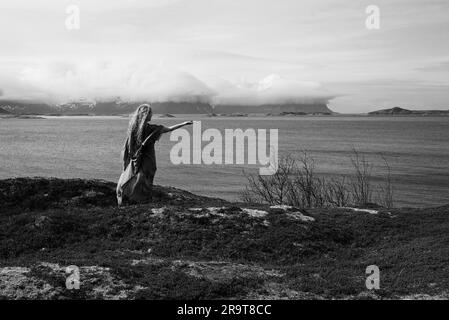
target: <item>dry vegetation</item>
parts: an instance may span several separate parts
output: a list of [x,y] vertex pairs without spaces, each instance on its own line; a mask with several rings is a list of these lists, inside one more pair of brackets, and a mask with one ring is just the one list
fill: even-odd
[[353,168],[353,174],[346,176],[327,178],[317,174],[315,160],[304,151],[298,158],[288,155],[279,160],[279,170],[272,176],[264,176],[257,174],[246,174],[248,182],[242,196],[242,201],[250,203],[264,203],[272,205],[284,204],[304,208],[341,207],[351,206],[362,207],[382,206],[386,208],[392,208],[394,204],[394,191],[391,176],[391,169],[387,160],[384,156],[380,155],[385,163],[383,183],[374,183],[373,174],[373,166],[362,153],[354,149],[349,160]]

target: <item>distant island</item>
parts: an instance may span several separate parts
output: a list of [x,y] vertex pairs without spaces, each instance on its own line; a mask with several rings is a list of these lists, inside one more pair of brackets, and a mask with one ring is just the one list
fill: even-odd
[[401,116],[405,115],[418,116],[449,116],[449,110],[411,110],[398,107],[394,107],[394,108],[378,110],[377,111],[369,112],[368,115],[373,115],[380,116],[384,115],[389,116],[393,115],[394,116],[396,115]]

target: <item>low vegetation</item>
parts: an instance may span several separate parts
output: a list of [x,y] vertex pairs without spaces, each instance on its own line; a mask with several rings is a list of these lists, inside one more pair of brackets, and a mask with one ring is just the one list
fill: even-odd
[[[101,181],[69,180],[36,178],[0,180],[0,297],[7,299],[27,298],[60,299],[211,299],[237,298],[312,299],[449,298],[449,206],[427,209],[381,209],[373,211],[358,211],[348,208],[326,208],[303,210],[293,207],[228,202],[199,196],[174,188],[156,187],[157,195],[153,203],[118,208],[115,204],[114,183]],[[367,291],[365,268],[370,265],[377,265],[380,269],[380,290]],[[66,266],[78,266],[80,271],[80,290],[69,290],[66,286]]]
[[298,158],[291,155],[285,156],[279,160],[277,172],[271,176],[250,173],[246,175],[248,183],[242,195],[242,201],[249,203],[264,203],[272,205],[284,204],[304,208],[344,207],[349,206],[365,207],[380,206],[392,208],[394,204],[394,191],[391,176],[391,169],[386,158],[381,155],[385,164],[384,171],[384,181],[380,183],[375,183],[373,177],[373,166],[362,153],[354,149],[350,160],[354,172],[350,175],[328,178],[317,174],[315,160],[304,151]]

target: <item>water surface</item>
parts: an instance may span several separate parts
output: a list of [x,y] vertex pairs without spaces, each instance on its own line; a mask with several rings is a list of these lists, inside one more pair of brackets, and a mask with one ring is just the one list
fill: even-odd
[[[283,154],[307,150],[316,160],[317,171],[325,175],[348,174],[352,171],[349,156],[353,147],[365,152],[374,165],[374,174],[379,178],[385,174],[385,167],[380,153],[387,158],[391,167],[397,206],[435,206],[449,203],[449,117],[362,117],[358,116],[274,118],[270,117],[250,118],[211,118],[192,115],[173,118],[155,118],[154,122],[169,125],[189,119],[202,121],[202,129],[217,128],[224,134],[224,129],[269,128],[279,129],[279,152]],[[128,119],[119,117],[54,117],[46,119],[0,119],[0,178],[27,176],[40,176],[94,178],[116,181],[121,171],[120,153],[124,140]],[[257,172],[255,167],[250,168],[239,165],[173,165],[169,159],[170,148],[177,142],[170,141],[168,134],[157,143],[158,170],[155,183],[176,186],[196,193],[234,200],[239,198],[246,181],[241,171]]]

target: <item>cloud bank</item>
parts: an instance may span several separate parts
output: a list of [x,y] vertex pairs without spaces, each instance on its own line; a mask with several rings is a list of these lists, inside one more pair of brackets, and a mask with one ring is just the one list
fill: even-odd
[[277,104],[304,103],[326,103],[335,96],[331,93],[318,82],[306,81],[302,81],[284,78],[276,74],[272,74],[256,82],[245,81],[235,84],[229,82],[221,86],[218,94],[214,99],[215,104],[248,105]]
[[[381,12],[380,30],[366,29],[366,6],[373,4],[368,1],[317,0],[248,0],[240,1],[218,0],[124,0],[106,1],[17,0],[0,2],[0,87],[3,91],[3,97],[62,102],[80,97],[103,99],[119,96],[130,99],[177,100],[196,99],[222,103],[277,103],[327,98],[329,94],[318,81],[331,91],[346,94],[330,101],[330,108],[340,112],[360,112],[400,105],[408,108],[431,109],[447,109],[449,98],[448,81],[449,33],[440,31],[449,29],[449,0],[376,0]],[[80,7],[80,30],[68,30],[65,22],[68,16],[66,10],[69,3]]]
[[117,98],[132,102],[139,101],[162,102],[166,101],[183,102],[202,102],[214,104],[230,104],[247,105],[296,103],[316,101],[325,103],[333,97],[322,85],[316,82],[304,81],[282,77],[276,74],[269,75],[259,80],[250,81],[243,79],[235,82],[213,76],[204,77],[204,80],[188,71],[159,65],[147,65],[137,62],[125,64],[107,62],[95,63],[54,62],[50,63],[38,63],[27,63],[15,68],[3,68],[0,80],[0,93],[1,99],[42,102],[54,104],[82,99],[96,101],[112,100]]

